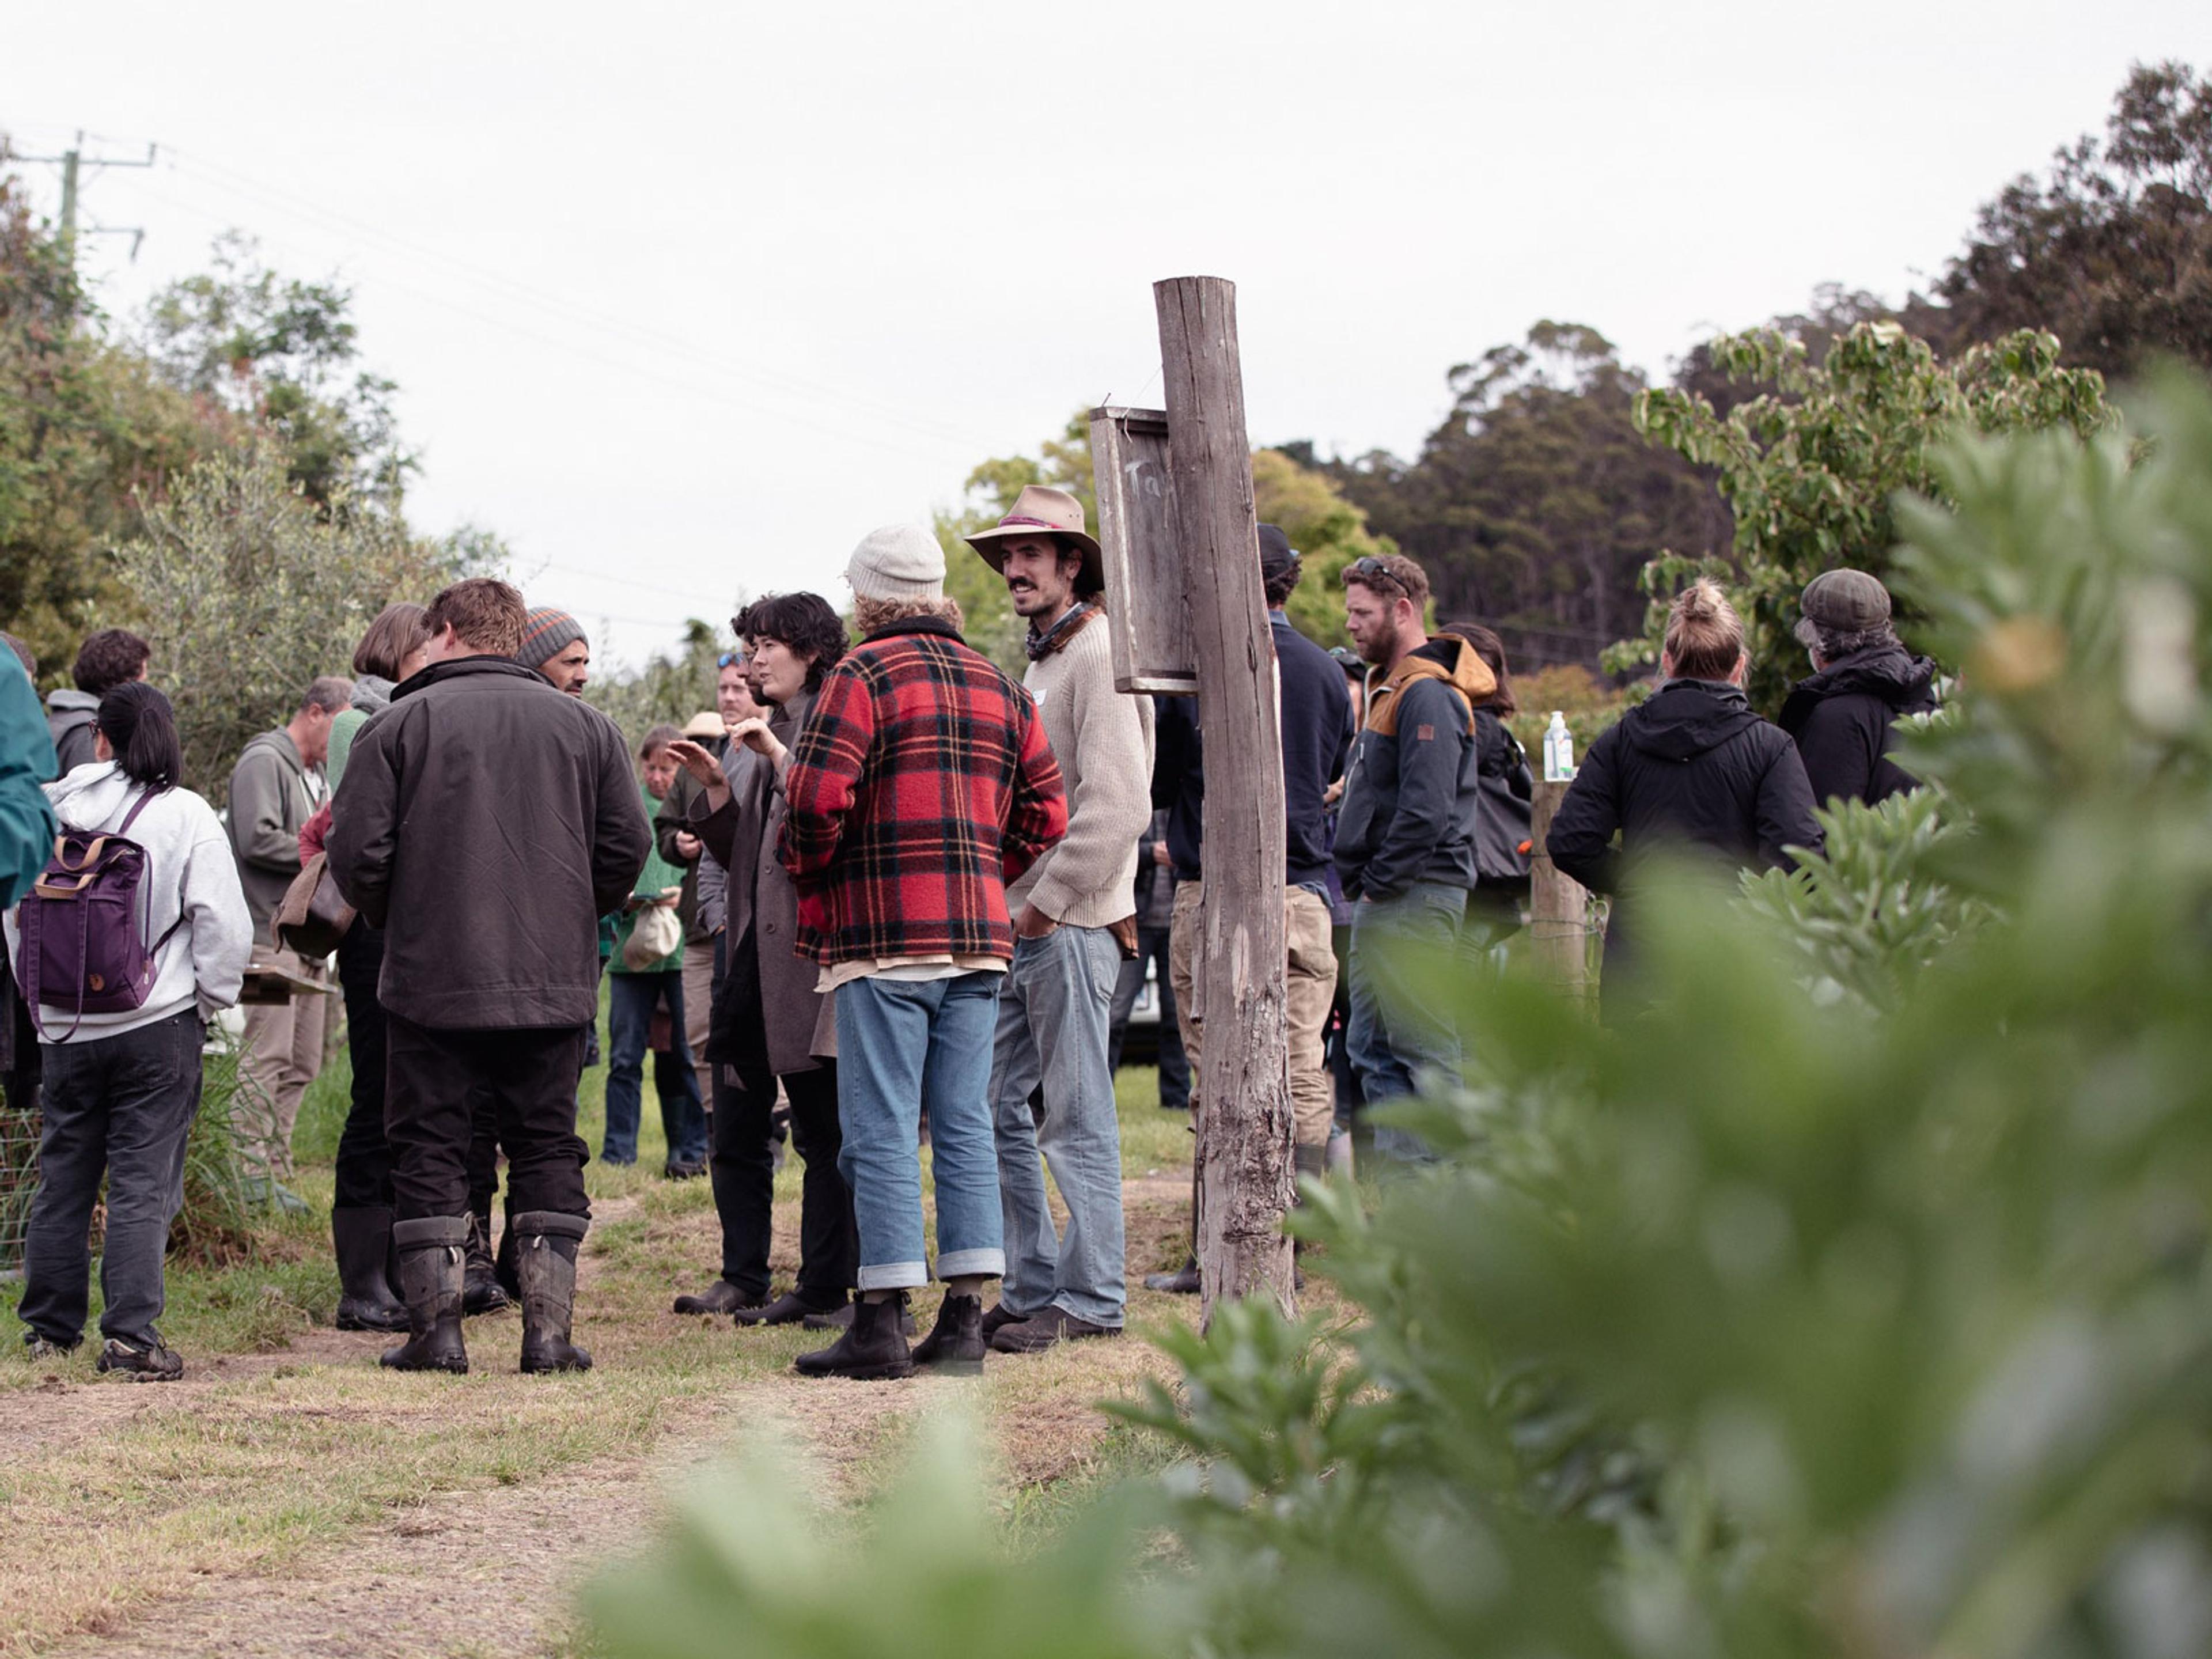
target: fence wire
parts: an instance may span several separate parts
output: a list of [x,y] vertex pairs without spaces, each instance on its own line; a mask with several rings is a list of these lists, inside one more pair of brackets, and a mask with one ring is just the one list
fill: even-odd
[[11,1274],[20,1272],[30,1206],[38,1182],[37,1155],[41,1126],[34,1089],[21,1102],[0,1096],[0,1273]]

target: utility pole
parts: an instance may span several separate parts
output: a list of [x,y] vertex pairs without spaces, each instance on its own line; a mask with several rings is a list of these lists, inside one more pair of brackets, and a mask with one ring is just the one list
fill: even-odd
[[[112,167],[149,168],[155,165],[157,146],[149,141],[143,160],[128,160],[83,155],[85,135],[80,129],[74,146],[58,155],[18,157],[25,162],[59,165],[63,177],[58,242],[65,260],[73,272],[78,227],[78,210],[81,169]],[[88,226],[88,234],[130,234],[133,237],[132,258],[145,234],[142,228]]]

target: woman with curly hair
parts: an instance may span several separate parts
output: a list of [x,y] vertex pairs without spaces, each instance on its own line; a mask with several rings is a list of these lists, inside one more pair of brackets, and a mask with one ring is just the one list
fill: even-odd
[[[678,1297],[678,1312],[731,1313],[738,1324],[777,1324],[846,1316],[858,1267],[851,1196],[841,1173],[833,1000],[817,991],[817,967],[795,955],[798,893],[775,852],[787,807],[780,784],[817,690],[848,647],[845,625],[824,599],[806,592],[765,596],[745,607],[732,624],[745,647],[756,700],[774,711],[732,727],[729,753],[720,766],[697,744],[679,744],[676,752],[705,790],[690,827],[728,872],[723,981],[714,1005],[708,1051],[715,1079],[710,1177],[723,1233],[722,1276],[707,1292]],[[793,1290],[769,1299],[769,1261],[773,1170],[769,1125],[779,1080],[791,1105],[792,1141],[804,1164],[799,1275]]]

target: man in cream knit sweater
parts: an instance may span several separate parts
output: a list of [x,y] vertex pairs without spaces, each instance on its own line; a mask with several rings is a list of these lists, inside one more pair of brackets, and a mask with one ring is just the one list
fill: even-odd
[[[1029,620],[1027,688],[1036,703],[1067,788],[1067,833],[1008,890],[1017,951],[1000,1000],[991,1087],[1007,1259],[999,1304],[983,1320],[994,1349],[1035,1352],[1069,1339],[1117,1334],[1125,1316],[1124,1242],[1118,1121],[1108,1056],[1110,1004],[1123,956],[1135,950],[1133,890],[1137,843],[1149,820],[1153,714],[1150,699],[1115,691],[1102,609],[1103,561],[1076,498],[1061,490],[1030,486],[999,525],[968,539],[1006,581],[1015,611]],[[1058,1234],[1047,1203],[1040,1152],[1070,1212],[1065,1236]],[[1042,1121],[1029,1103],[1042,1085]]]

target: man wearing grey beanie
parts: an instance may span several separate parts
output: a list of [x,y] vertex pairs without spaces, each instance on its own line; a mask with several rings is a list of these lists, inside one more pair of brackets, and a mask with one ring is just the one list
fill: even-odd
[[586,683],[590,653],[587,634],[571,613],[550,607],[538,607],[528,611],[522,642],[515,654],[515,659],[538,672],[561,691],[580,696]]

